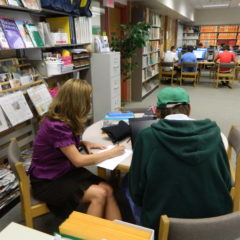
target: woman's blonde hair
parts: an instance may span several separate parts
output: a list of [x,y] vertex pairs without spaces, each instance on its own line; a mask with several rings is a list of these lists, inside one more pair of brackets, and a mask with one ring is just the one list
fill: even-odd
[[83,80],[75,79],[70,79],[61,86],[59,91],[49,107],[49,109],[45,116],[46,117],[54,120],[58,120],[64,122],[68,126],[69,126],[73,133],[77,135],[83,132],[85,124],[88,119],[88,114],[90,110],[91,106],[91,97],[92,89],[90,85],[87,81]]

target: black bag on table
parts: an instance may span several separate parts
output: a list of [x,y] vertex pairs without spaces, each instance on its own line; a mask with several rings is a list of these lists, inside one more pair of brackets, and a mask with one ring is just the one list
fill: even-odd
[[126,122],[121,120],[117,125],[116,125],[105,127],[102,128],[103,131],[108,134],[108,135],[111,139],[113,143],[115,143],[124,139],[128,137],[130,137],[131,131],[129,126]]

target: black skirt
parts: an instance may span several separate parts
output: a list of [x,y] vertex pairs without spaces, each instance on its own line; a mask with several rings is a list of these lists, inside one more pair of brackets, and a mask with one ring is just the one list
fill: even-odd
[[66,218],[73,210],[77,210],[79,206],[85,190],[89,188],[93,184],[97,184],[105,180],[93,174],[85,168],[74,168],[74,169],[57,179],[52,180],[44,179],[38,179],[30,176],[31,183],[33,196],[37,199],[46,203],[51,212],[57,216],[62,218]]

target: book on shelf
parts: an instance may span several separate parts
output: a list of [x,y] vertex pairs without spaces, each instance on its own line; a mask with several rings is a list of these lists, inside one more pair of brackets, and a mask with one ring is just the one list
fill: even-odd
[[6,95],[0,98],[0,105],[6,115],[12,126],[14,126],[27,120],[31,119],[33,116],[33,115],[30,109],[22,92],[20,91],[14,93]]
[[53,37],[52,39],[50,28],[48,23],[44,22],[40,22],[39,21],[38,26],[39,33],[42,39],[45,46],[53,46],[54,44]]
[[0,27],[0,49],[9,49],[9,45],[6,38],[1,26]]
[[85,17],[78,17],[74,19],[75,25],[76,38],[76,42],[79,44],[90,43],[92,42],[92,23],[91,18]]
[[[71,29],[70,22],[70,17],[66,16],[62,17],[56,17],[46,18],[46,22],[50,25],[51,32],[60,33],[66,33],[67,35],[67,44],[71,44],[71,31],[73,31],[73,29]],[[80,31],[80,29],[77,30]]]
[[20,48],[25,48],[25,45],[21,35],[16,24],[14,20],[4,18],[0,18],[0,21],[2,29],[8,42],[10,48],[15,48],[13,49]]
[[28,89],[27,92],[35,108],[40,116],[41,116],[48,111],[48,108],[52,101],[52,98],[45,84],[40,84],[42,85],[35,86]]
[[38,30],[37,26],[34,24],[26,23],[25,26],[29,35],[30,35],[31,39],[33,43],[34,47],[43,47],[44,45],[44,44]]
[[27,9],[39,10],[41,9],[40,6],[39,2],[37,1],[39,0],[21,0],[22,3],[24,7],[29,8]]
[[24,42],[26,47],[29,48],[35,47],[34,46],[31,39],[29,34],[28,33],[24,24],[26,24],[23,21],[15,20],[15,22],[17,26],[22,38]]

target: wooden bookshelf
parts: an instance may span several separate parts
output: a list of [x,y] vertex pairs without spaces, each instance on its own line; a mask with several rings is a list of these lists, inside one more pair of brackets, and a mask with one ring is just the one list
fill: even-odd
[[161,39],[162,38],[161,31],[161,16],[153,10],[148,8],[138,6],[132,8],[132,21],[135,22],[144,21],[152,25],[149,31],[149,36],[150,36],[149,40],[144,48],[138,50],[136,55],[133,59],[133,62],[137,62],[139,67],[133,71],[132,78],[132,101],[140,101],[150,93],[154,88],[158,87],[158,80],[159,68],[160,56],[161,50],[160,52],[162,42]]

